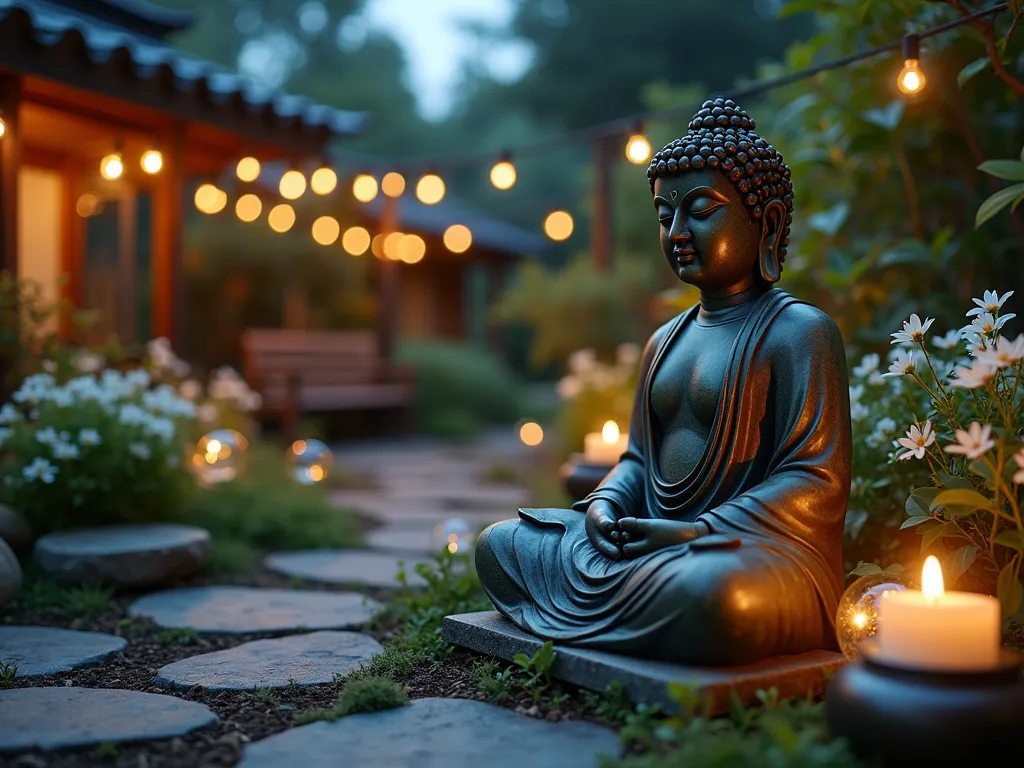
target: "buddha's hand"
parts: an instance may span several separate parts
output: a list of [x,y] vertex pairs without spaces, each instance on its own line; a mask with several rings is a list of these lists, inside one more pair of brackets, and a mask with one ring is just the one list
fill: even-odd
[[616,518],[613,506],[608,502],[600,499],[594,501],[589,505],[585,519],[585,529],[589,540],[598,551],[611,559],[618,560],[622,558],[622,553],[612,538],[612,534],[616,529]]
[[708,527],[703,523],[694,523],[672,520],[625,517],[618,521],[617,528],[624,543],[622,549],[624,556],[629,559],[640,557],[664,548],[691,541],[708,533]]

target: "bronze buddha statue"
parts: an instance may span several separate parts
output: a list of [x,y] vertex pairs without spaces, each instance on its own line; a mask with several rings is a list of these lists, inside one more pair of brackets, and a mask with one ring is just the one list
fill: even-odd
[[518,518],[490,526],[478,540],[475,563],[484,588],[498,610],[520,628],[554,642],[694,665],[735,665],[778,655],[835,647],[834,616],[842,589],[841,545],[851,472],[851,437],[848,383],[842,339],[833,321],[820,310],[777,289],[787,245],[793,200],[790,171],[777,151],[754,131],[755,122],[731,100],[707,101],[690,122],[688,134],[655,153],[648,170],[665,258],[679,279],[700,289],[700,302],[654,332],[644,351],[626,452],[597,489],[570,509],[521,509]]

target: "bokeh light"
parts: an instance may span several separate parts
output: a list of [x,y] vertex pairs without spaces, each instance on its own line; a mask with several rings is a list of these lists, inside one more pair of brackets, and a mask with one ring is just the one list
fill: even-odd
[[518,432],[520,440],[526,445],[531,447],[540,445],[544,437],[544,433],[542,427],[537,423],[533,421],[524,421],[519,427]]
[[334,463],[333,453],[327,445],[320,440],[312,439],[300,439],[292,443],[286,454],[286,460],[291,474],[296,481],[304,485],[313,485],[326,479]]
[[445,185],[442,179],[435,174],[426,174],[417,181],[416,192],[417,199],[424,204],[428,205],[432,205],[441,201],[445,194]]
[[639,165],[647,162],[650,158],[652,151],[651,145],[645,135],[641,133],[633,133],[626,142],[625,153],[627,158],[631,163]]
[[254,181],[259,177],[261,170],[261,163],[254,157],[248,156],[240,159],[236,167],[236,175],[239,180],[246,182],[250,182]]
[[320,245],[329,246],[336,242],[340,234],[340,224],[333,216],[321,216],[315,220],[312,226],[312,235],[315,241]]
[[0,118],[0,138],[2,138],[6,132],[6,124],[2,118]]
[[371,242],[371,238],[369,232],[364,228],[360,226],[355,226],[347,229],[342,236],[342,246],[345,251],[351,255],[356,256],[361,256],[369,249]]
[[841,651],[847,659],[854,659],[858,654],[857,644],[876,635],[878,628],[878,601],[886,591],[901,591],[911,587],[911,579],[903,573],[880,572],[860,577],[847,588],[840,601],[836,618],[836,632]]
[[319,168],[311,174],[310,183],[310,187],[313,192],[318,195],[327,195],[334,191],[337,186],[337,176],[335,172],[332,168],[324,166]]
[[248,193],[240,197],[236,202],[235,209],[236,215],[242,222],[253,222],[262,214],[262,202],[258,196],[254,194]]
[[143,170],[149,174],[156,174],[163,168],[163,157],[161,152],[152,149],[147,151],[141,156],[140,163]]
[[307,185],[305,177],[299,170],[289,170],[284,173],[281,178],[279,184],[279,191],[282,197],[289,200],[294,200],[299,198],[304,194]]
[[574,224],[572,216],[566,211],[562,210],[558,210],[549,214],[546,218],[544,224],[544,230],[546,235],[551,239],[557,241],[563,241],[569,238],[573,231]]
[[897,86],[901,93],[911,96],[919,94],[924,88],[927,82],[926,78],[917,59],[907,59],[897,78]]
[[99,201],[96,195],[91,193],[85,193],[79,197],[76,203],[76,211],[78,215],[84,218],[94,215],[97,211],[99,207]]
[[189,467],[200,485],[209,486],[235,479],[244,471],[247,461],[248,441],[241,433],[230,429],[218,429],[205,434],[198,442]]
[[227,201],[227,194],[212,183],[204,183],[198,187],[195,193],[194,200],[196,208],[201,212],[207,214],[215,214],[220,212],[226,207]]
[[493,186],[500,190],[508,190],[516,183],[517,177],[517,173],[514,165],[509,161],[503,161],[496,162],[490,171],[490,180]]
[[372,176],[368,174],[358,174],[353,181],[353,195],[358,201],[367,203],[376,198],[378,191],[378,185],[376,179]]
[[275,206],[271,209],[268,215],[268,223],[272,230],[279,233],[283,233],[289,231],[295,223],[296,216],[293,208],[287,204],[283,203]]
[[389,172],[381,179],[381,190],[385,196],[394,198],[399,197],[404,193],[406,182],[403,176],[397,172]]
[[470,229],[464,225],[460,224],[455,224],[448,227],[445,231],[443,237],[443,241],[446,247],[453,253],[463,253],[468,250],[472,243],[472,234]]
[[104,157],[101,161],[100,168],[100,172],[103,177],[108,180],[116,180],[122,176],[124,168],[122,158],[120,153],[113,153]]
[[382,244],[382,250],[385,257],[391,260],[399,260],[399,246],[402,240],[406,236],[402,232],[392,232],[385,237]]
[[434,552],[446,551],[451,554],[469,554],[472,550],[476,538],[475,531],[466,521],[460,518],[449,518],[432,529],[432,543],[431,547]]
[[398,241],[397,250],[397,259],[408,264],[413,264],[417,263],[423,259],[425,254],[426,246],[425,242],[422,237],[414,234],[408,234]]
[[373,256],[381,259],[385,258],[384,246],[384,242],[387,236],[383,233],[379,233],[374,235],[371,242],[371,251]]

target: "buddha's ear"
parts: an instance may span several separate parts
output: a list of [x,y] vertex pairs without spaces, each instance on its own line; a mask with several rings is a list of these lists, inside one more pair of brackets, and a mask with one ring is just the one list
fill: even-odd
[[781,278],[781,260],[779,252],[786,218],[786,209],[784,203],[777,198],[768,202],[764,209],[761,220],[762,224],[762,229],[758,263],[760,277],[765,283],[773,284]]

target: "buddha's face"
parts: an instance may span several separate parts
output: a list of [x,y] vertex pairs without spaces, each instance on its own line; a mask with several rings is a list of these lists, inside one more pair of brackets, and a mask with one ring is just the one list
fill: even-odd
[[660,223],[661,246],[670,266],[681,281],[694,285],[704,292],[729,294],[755,287],[757,263],[763,227],[752,219],[739,194],[723,173],[712,169],[702,169],[656,178],[654,189],[654,203]]

